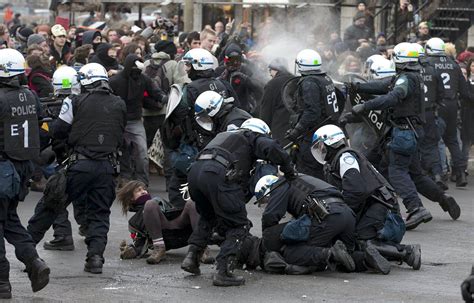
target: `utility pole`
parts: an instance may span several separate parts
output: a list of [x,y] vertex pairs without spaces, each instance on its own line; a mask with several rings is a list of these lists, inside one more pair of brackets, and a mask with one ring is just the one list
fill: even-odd
[[194,5],[194,1],[192,0],[185,0],[184,5],[184,31],[189,33],[189,32],[193,31]]

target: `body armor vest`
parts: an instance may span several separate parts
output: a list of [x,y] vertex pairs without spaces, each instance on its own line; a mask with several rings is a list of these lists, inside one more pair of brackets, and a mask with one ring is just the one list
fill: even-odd
[[[327,117],[331,116],[333,122],[337,122],[339,111],[336,93],[335,87],[330,77],[325,74],[321,75],[313,75],[303,76],[299,81],[298,86],[300,86],[303,81],[312,81],[318,85],[320,94],[319,99],[320,104],[319,105],[322,111],[322,118],[324,119]],[[297,98],[298,110],[298,114],[301,115],[304,109],[304,100],[302,95],[302,91],[301,86],[298,90]]]
[[217,128],[217,132],[222,132],[227,131],[227,127],[231,124],[235,124],[238,128],[245,120],[252,118],[250,114],[245,111],[234,106],[232,106],[230,110],[222,117],[219,119]]
[[458,100],[457,95],[459,88],[459,78],[460,68],[456,62],[452,59],[448,57],[444,56],[429,56],[427,60],[432,67],[439,73],[442,81],[442,84],[444,88],[444,98],[451,100]]
[[420,121],[424,121],[424,86],[422,78],[419,72],[411,71],[405,71],[401,73],[394,78],[394,84],[398,80],[401,75],[405,75],[409,81],[414,83],[414,85],[409,85],[409,87],[413,87],[414,89],[402,102],[402,103],[392,108],[391,113],[392,119],[396,120],[401,118],[410,117],[417,117]]
[[424,96],[426,110],[430,110],[434,109],[435,105],[437,104],[437,100],[439,97],[437,93],[438,89],[438,85],[443,85],[440,83],[438,83],[437,73],[434,67],[425,62],[422,66],[423,66],[423,71],[422,75],[424,84],[424,88],[425,98]]
[[0,153],[3,153],[13,160],[24,161],[35,159],[39,156],[40,147],[38,117],[38,111],[36,98],[30,90],[23,88],[0,88],[0,107],[2,105],[4,114],[0,118]]
[[124,115],[126,110],[124,102],[118,97],[107,93],[100,92],[96,93],[90,93],[78,96],[73,99],[73,107],[74,119],[69,137],[68,143],[73,146],[74,150],[79,151],[83,149],[93,152],[100,153],[109,153],[116,152],[118,148],[122,143],[125,124]]
[[339,168],[340,159],[343,153],[347,152],[355,156],[358,162],[360,171],[360,176],[364,179],[364,183],[366,187],[367,196],[373,194],[380,188],[384,186],[389,189],[393,190],[392,186],[388,182],[363,155],[356,151],[350,148],[346,147],[338,151],[331,162],[328,164],[326,164],[325,172],[327,181],[337,187],[338,189],[343,190],[342,185],[342,176],[340,176]]
[[202,152],[203,153],[211,153],[215,151],[220,154],[233,164],[231,168],[235,170],[235,174],[239,180],[244,180],[249,177],[249,175],[255,161],[251,145],[250,145],[247,137],[249,131],[234,131],[232,132],[224,132],[220,133],[212,140],[208,144]]

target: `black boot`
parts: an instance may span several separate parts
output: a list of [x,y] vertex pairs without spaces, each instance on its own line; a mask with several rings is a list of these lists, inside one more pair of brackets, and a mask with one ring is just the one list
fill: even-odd
[[84,268],[85,273],[86,272],[89,272],[95,274],[101,274],[102,272],[104,260],[103,257],[102,257],[98,255],[94,255],[92,256],[87,258],[86,261]]
[[413,268],[415,270],[419,270],[421,267],[421,247],[418,243],[414,245],[406,245],[405,249],[406,253],[403,259],[403,261]]
[[444,191],[445,191],[449,189],[449,187],[445,181],[443,179],[441,175],[438,174],[434,176],[434,180],[437,185]]
[[55,250],[66,251],[70,251],[74,250],[74,244],[72,236],[68,235],[69,236],[58,236],[53,239],[53,240],[45,242],[43,246],[45,250]]
[[466,186],[468,182],[467,181],[466,175],[463,171],[456,174],[456,187],[464,187]]
[[411,245],[400,245],[399,249],[398,247],[381,242],[371,242],[374,246],[379,252],[382,255],[387,259],[393,261],[404,262],[415,270],[419,270],[421,267],[421,247],[419,244]]
[[334,270],[335,266],[333,266],[339,264],[343,266],[344,266],[344,268],[350,272],[353,272],[355,269],[355,265],[354,261],[348,252],[346,247],[342,241],[338,240],[329,250],[328,256],[328,260],[327,262],[330,268]]
[[418,225],[422,223],[426,223],[432,220],[432,216],[430,212],[422,206],[419,207],[414,209],[415,210],[410,211],[408,216],[405,222],[406,226],[406,230],[410,230],[415,229]]
[[245,280],[243,276],[238,276],[233,273],[233,261],[230,256],[227,262],[218,264],[218,273],[214,275],[213,280],[213,285],[216,286],[226,287],[231,286],[239,286],[245,284]]
[[457,220],[461,214],[461,210],[459,206],[453,197],[444,194],[439,202],[439,203],[441,207],[444,211],[449,213],[449,214],[453,220]]
[[11,286],[9,282],[10,281],[0,281],[0,299],[11,299],[12,297],[11,290]]
[[45,287],[49,282],[50,269],[42,259],[36,257],[31,263],[26,266],[26,271],[31,282],[31,285],[33,292],[39,291]]
[[185,271],[196,275],[200,275],[200,258],[203,252],[203,250],[198,247],[194,245],[190,245],[188,252],[186,256],[181,265],[181,268]]
[[389,261],[382,256],[374,246],[368,245],[365,250],[364,262],[367,267],[385,275],[390,273],[390,271],[391,265]]

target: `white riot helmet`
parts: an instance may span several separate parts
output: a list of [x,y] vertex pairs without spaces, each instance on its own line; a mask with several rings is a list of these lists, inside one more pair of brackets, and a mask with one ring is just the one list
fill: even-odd
[[330,147],[336,149],[346,144],[346,138],[342,129],[335,125],[328,124],[316,130],[313,136],[312,143],[311,152],[313,156],[319,163],[324,164],[326,163],[327,147]]
[[213,118],[219,111],[221,107],[224,102],[224,98],[218,93],[214,91],[210,90],[204,92],[200,94],[196,100],[195,105],[195,114],[198,115],[204,113]]
[[269,193],[273,184],[277,182],[279,178],[277,176],[273,175],[266,175],[262,177],[261,177],[256,184],[254,194],[255,192],[255,198],[260,199]]
[[404,42],[397,44],[394,48],[392,57],[394,64],[416,63],[418,62],[419,54],[418,49],[411,43],[405,42]]
[[381,58],[373,62],[370,68],[370,73],[372,78],[375,79],[380,79],[393,76],[397,73],[396,72],[395,64],[391,61],[387,59],[383,58]]
[[0,49],[0,78],[8,78],[25,73],[25,60],[22,54],[16,50],[6,48],[8,49]]
[[53,75],[52,82],[55,95],[62,94],[80,94],[80,85],[78,79],[78,74],[75,69],[69,66],[63,65],[56,70]]
[[84,86],[86,86],[101,80],[108,81],[108,75],[106,70],[101,64],[95,63],[89,63],[80,68],[78,75],[79,73],[80,84]]
[[243,129],[247,129],[257,133],[263,134],[270,135],[271,133],[269,126],[262,120],[257,118],[251,118],[243,122],[240,128]]
[[373,63],[378,60],[382,59],[386,59],[381,55],[377,54],[373,55],[372,55],[366,59],[364,67],[364,70],[365,74],[369,74],[370,69]]
[[322,61],[321,57],[318,52],[315,51],[311,49],[304,49],[297,54],[295,62],[298,72],[303,73],[307,71],[319,71],[321,68]]
[[417,43],[412,43],[415,49],[418,51],[419,55],[420,58],[425,56],[425,50],[422,45],[421,45]]
[[213,127],[213,123],[212,118],[218,113],[224,102],[224,98],[218,93],[214,91],[210,90],[204,92],[200,94],[196,100],[194,108],[195,108],[195,119],[198,124],[203,128],[208,131],[212,131]]
[[445,42],[441,39],[436,37],[429,39],[426,43],[426,47],[425,45],[427,55],[445,55]]
[[192,49],[187,52],[182,59],[185,63],[190,64],[193,66],[194,70],[199,71],[214,69],[216,67],[215,64],[216,61],[214,56],[208,51],[204,49],[200,48],[195,48],[197,49]]

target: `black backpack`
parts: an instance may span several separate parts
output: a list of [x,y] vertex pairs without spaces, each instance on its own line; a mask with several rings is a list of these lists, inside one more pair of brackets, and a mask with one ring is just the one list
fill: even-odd
[[156,81],[162,91],[167,94],[170,92],[170,83],[167,77],[166,76],[166,69],[164,65],[165,64],[170,60],[163,59],[159,64],[156,64],[154,60],[152,58],[149,65],[146,68],[144,73],[148,76]]

